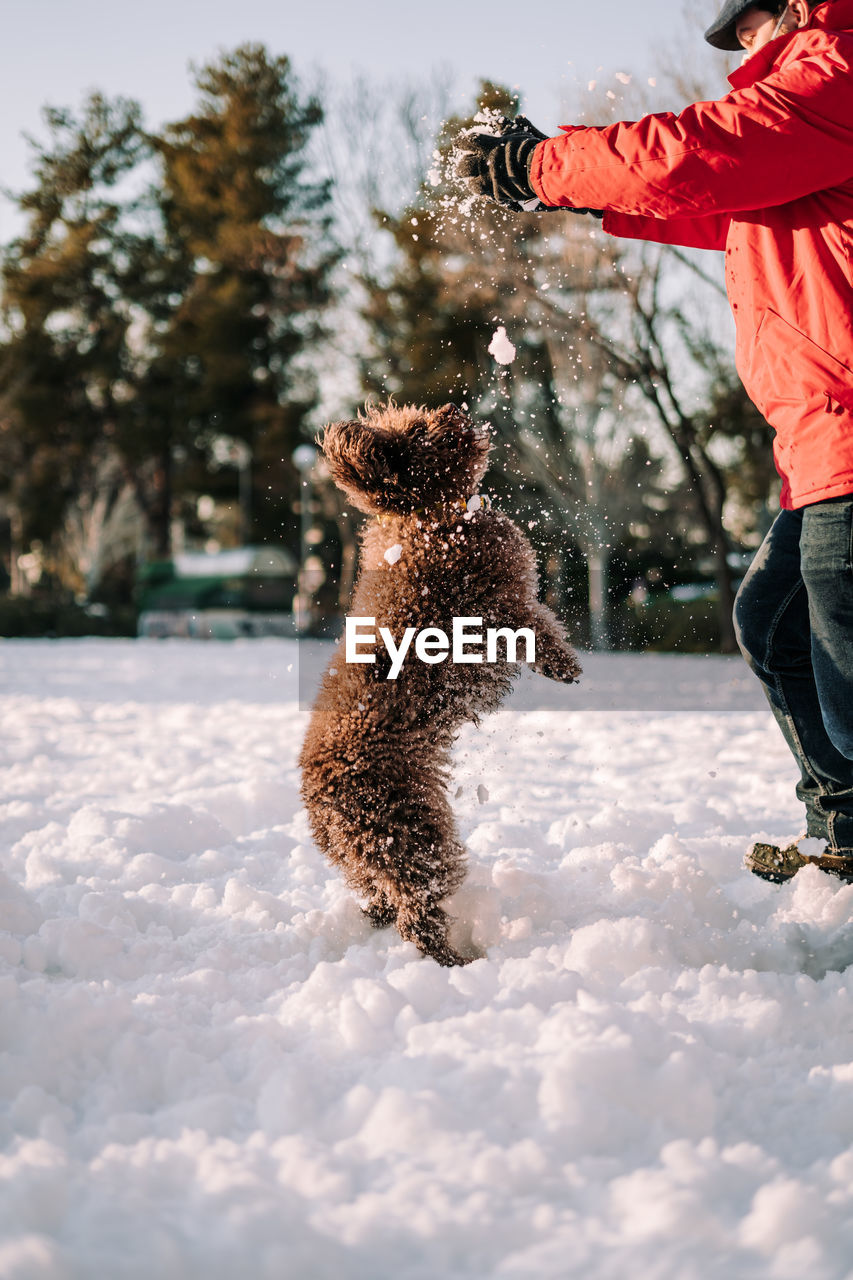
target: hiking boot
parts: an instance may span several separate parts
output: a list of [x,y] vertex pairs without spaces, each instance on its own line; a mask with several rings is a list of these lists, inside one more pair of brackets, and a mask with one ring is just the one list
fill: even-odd
[[853,850],[833,853],[820,852],[827,847],[825,842],[812,838],[804,838],[798,842],[783,848],[765,843],[754,843],[745,856],[743,865],[757,877],[779,884],[786,883],[794,877],[801,868],[807,865],[813,865],[847,883],[853,883]]

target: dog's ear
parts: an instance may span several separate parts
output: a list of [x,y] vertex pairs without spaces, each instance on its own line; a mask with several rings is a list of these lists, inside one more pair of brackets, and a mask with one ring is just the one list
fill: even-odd
[[430,417],[428,424],[429,437],[434,442],[452,442],[459,446],[468,448],[481,442],[486,443],[490,449],[488,428],[474,421],[466,411],[451,402],[436,410]]
[[489,430],[485,425],[475,422],[464,410],[452,403],[448,403],[434,412],[429,423],[429,436],[432,443],[442,453],[445,475],[464,474],[467,488],[477,484],[485,472],[492,446]]
[[371,509],[372,505],[359,500],[359,495],[375,494],[390,486],[396,486],[398,479],[393,447],[386,433],[366,428],[364,422],[356,420],[331,423],[318,439],[333,480],[362,509]]
[[430,419],[429,428],[431,435],[449,431],[474,430],[474,425],[470,417],[459,407],[452,403],[447,403],[434,411]]

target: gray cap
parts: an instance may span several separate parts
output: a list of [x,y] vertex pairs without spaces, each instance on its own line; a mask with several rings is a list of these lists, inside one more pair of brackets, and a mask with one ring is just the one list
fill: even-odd
[[736,23],[739,18],[756,0],[727,0],[714,23],[709,27],[704,36],[705,40],[715,48],[727,51],[739,51],[741,47],[736,35]]

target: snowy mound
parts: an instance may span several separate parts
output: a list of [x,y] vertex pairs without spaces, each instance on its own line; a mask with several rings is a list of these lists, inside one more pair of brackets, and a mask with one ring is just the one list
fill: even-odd
[[0,944],[2,1003],[0,1274],[5,1280],[121,1277],[404,1280],[597,1277],[846,1276],[850,1265],[853,1055],[850,1038],[853,892],[809,868],[782,889],[751,880],[738,866],[750,836],[793,834],[799,821],[788,754],[744,666],[734,659],[590,657],[579,689],[526,678],[503,711],[458,740],[456,810],[470,851],[470,877],[453,904],[458,928],[488,954],[463,970],[439,969],[390,931],[372,932],[338,877],[310,845],[294,766],[308,711],[298,703],[295,642],[249,644],[5,643],[0,647],[2,694]]

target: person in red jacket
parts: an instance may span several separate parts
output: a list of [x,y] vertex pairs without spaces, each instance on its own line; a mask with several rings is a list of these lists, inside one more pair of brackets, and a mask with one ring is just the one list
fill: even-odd
[[745,50],[745,60],[729,78],[731,91],[718,101],[695,103],[679,114],[660,113],[600,128],[564,126],[560,137],[546,137],[521,118],[496,135],[468,132],[457,141],[458,171],[471,190],[512,209],[599,211],[605,231],[618,236],[725,252],[727,289],[736,325],[736,365],[747,392],[775,432],[774,457],[782,481],[781,510],[742,584],[734,610],[738,639],[801,770],[797,793],[806,808],[806,836],[787,845],[754,844],[745,863],[755,874],[782,883],[809,862],[845,880],[853,880],[853,131],[853,0],[794,0],[779,6],[728,1],[705,37],[716,48]]

